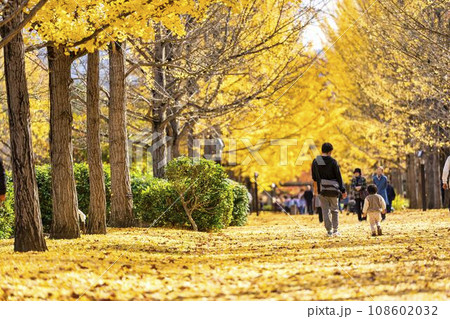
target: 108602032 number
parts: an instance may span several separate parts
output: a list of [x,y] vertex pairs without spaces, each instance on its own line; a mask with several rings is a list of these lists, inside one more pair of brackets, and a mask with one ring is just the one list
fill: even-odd
[[382,315],[386,316],[390,315],[397,316],[395,315],[408,316],[437,316],[437,310],[438,310],[437,306],[374,306],[369,306],[369,315]]

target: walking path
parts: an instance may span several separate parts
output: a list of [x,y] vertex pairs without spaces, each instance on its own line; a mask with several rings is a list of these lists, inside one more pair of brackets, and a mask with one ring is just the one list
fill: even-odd
[[294,300],[379,300],[400,299],[405,300],[450,299],[450,270],[449,248],[450,218],[445,211],[409,211],[390,214],[383,224],[384,237],[369,237],[369,225],[358,223],[354,215],[348,216],[341,214],[341,237],[328,238],[322,225],[318,225],[317,216],[293,216],[302,227],[296,226],[290,218],[282,214],[263,213],[261,217],[251,216],[249,226],[231,228],[219,233],[196,233],[184,230],[150,229],[145,235],[143,229],[110,230],[107,236],[84,236],[78,240],[48,240],[49,252],[17,254],[12,252],[12,240],[0,240],[0,300],[63,299],[100,299],[111,300],[122,299],[153,300],[214,299],[234,300],[263,299]]

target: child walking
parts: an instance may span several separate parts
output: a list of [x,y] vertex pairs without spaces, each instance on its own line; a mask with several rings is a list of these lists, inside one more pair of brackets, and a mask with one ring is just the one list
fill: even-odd
[[386,203],[382,196],[377,193],[377,186],[373,184],[370,184],[367,189],[369,194],[365,199],[363,209],[363,215],[364,219],[368,214],[369,218],[368,218],[372,232],[372,236],[378,236],[382,235],[381,225],[381,221],[382,217],[381,214],[386,214]]

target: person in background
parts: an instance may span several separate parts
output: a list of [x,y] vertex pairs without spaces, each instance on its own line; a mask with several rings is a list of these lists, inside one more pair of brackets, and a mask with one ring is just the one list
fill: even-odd
[[303,195],[299,197],[299,210],[300,214],[305,214],[306,212],[306,208],[307,204],[305,199],[304,196],[305,195]]
[[263,198],[260,197],[259,200],[259,207],[260,211],[263,211],[264,209],[264,203]]
[[[449,185],[450,169],[450,155],[449,158],[448,156],[444,165],[442,176],[442,181],[444,191],[449,189]],[[450,210],[450,200],[449,202],[449,212]],[[448,191],[447,190],[447,193],[448,195]]]
[[304,198],[306,202],[306,205],[308,214],[312,215],[313,213],[313,199],[314,195],[310,185],[308,185],[306,190],[303,195]]
[[362,176],[362,173],[360,168],[356,168],[353,173],[354,173],[354,176],[351,181],[351,189],[353,193],[353,197],[355,201],[355,212],[356,212],[358,216],[358,220],[361,221],[365,219],[362,217],[362,213],[363,203],[366,195],[367,187],[366,179]]
[[299,211],[300,201],[298,197],[293,197],[291,200],[289,205],[290,209],[290,213],[293,215],[297,215]]
[[387,213],[393,212],[392,211],[392,204],[395,199],[396,195],[395,191],[392,185],[391,185],[388,180],[387,191],[387,195],[389,203],[387,203]]
[[[388,179],[387,178],[383,173],[384,169],[382,166],[379,166],[376,171],[376,173],[373,178],[373,182],[377,187],[378,191],[377,192],[384,200],[387,206],[390,204],[388,199],[387,192]],[[386,215],[384,213],[383,218],[384,221]]]
[[[343,208],[345,204],[341,194],[340,194],[338,198],[338,207],[339,213],[343,213]],[[348,198],[345,199],[345,200],[346,201]]]
[[4,168],[2,159],[0,157],[0,204],[4,202],[6,199],[6,176]]
[[341,209],[341,214],[344,211],[348,211],[349,206],[349,202],[350,198],[348,197],[344,198],[346,199],[340,199]]
[[380,223],[382,219],[381,215],[384,215],[386,212],[386,204],[382,196],[377,193],[377,186],[372,184],[368,186],[368,191],[369,195],[365,198],[363,210],[363,216],[365,217],[369,216],[369,221],[372,233],[372,236],[378,236],[382,235],[382,231]]
[[282,211],[283,209],[283,202],[282,197],[278,196],[275,199],[275,206],[274,204],[275,211]]
[[290,212],[290,208],[292,203],[291,200],[290,196],[286,195],[285,197],[284,204],[284,209],[286,212]]
[[312,178],[317,183],[317,187],[322,210],[323,219],[328,236],[339,236],[338,227],[339,226],[338,203],[339,196],[341,196],[344,200],[347,196],[339,166],[336,160],[331,156],[333,149],[332,143],[324,143],[322,146],[322,155],[318,156],[313,160],[312,167]]

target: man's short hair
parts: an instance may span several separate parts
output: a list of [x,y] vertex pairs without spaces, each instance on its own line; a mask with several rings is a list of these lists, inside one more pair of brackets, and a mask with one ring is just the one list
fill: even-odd
[[330,153],[333,149],[333,147],[331,143],[324,143],[322,146],[322,153]]
[[369,194],[374,195],[372,194],[376,194],[378,190],[376,185],[374,184],[370,184],[367,189]]

